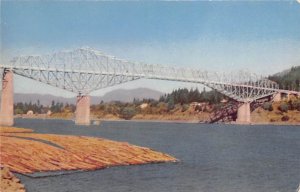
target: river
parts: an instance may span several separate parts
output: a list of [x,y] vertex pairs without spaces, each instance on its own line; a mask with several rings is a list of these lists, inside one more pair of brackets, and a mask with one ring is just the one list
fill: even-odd
[[118,141],[125,141],[137,145],[148,147],[174,156],[179,159],[179,163],[152,164],[137,166],[128,166],[114,167],[101,170],[76,173],[50,177],[34,178],[18,175],[27,188],[28,192],[75,192],[79,191],[96,192],[180,192],[295,192],[300,182],[300,126],[285,126],[263,125],[247,126],[216,124],[167,123],[153,122],[109,121],[103,122],[99,125],[83,126],[75,126],[73,121],[59,120],[16,119],[15,126],[34,129],[37,133],[49,133],[73,135],[81,135],[106,138]]

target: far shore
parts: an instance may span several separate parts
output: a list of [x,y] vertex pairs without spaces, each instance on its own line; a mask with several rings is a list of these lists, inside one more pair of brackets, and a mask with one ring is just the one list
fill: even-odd
[[[162,119],[133,119],[127,120],[119,118],[102,118],[100,119],[91,119],[91,125],[98,125],[103,121],[122,121],[141,122],[152,122],[171,123],[181,123],[200,124],[207,124],[205,123],[207,122],[193,119],[176,120]],[[42,119],[40,120],[47,119],[51,119],[56,120],[54,119],[61,120],[67,120],[74,121],[74,118],[68,118],[58,117],[46,116],[42,114],[37,114],[39,115],[16,115],[15,118],[32,119]],[[282,122],[252,122],[249,124],[243,124],[246,125],[284,125],[299,126],[300,122],[284,122],[280,121]],[[214,124],[225,124],[240,125],[233,121],[231,122],[219,122]]]

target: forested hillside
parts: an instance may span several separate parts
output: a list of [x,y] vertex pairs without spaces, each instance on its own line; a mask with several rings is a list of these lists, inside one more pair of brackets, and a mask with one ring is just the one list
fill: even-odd
[[215,104],[219,103],[222,99],[226,98],[225,96],[218,92],[214,90],[207,91],[206,92],[205,87],[201,93],[198,89],[192,89],[188,90],[187,88],[180,88],[176,90],[175,90],[170,93],[160,97],[159,102],[171,103],[178,104],[187,104],[193,102],[207,102],[211,104]]
[[276,75],[269,76],[269,79],[274,81],[278,83],[281,89],[286,89],[291,90],[300,91],[300,66],[295,66],[297,67],[292,67],[290,70],[275,74]]

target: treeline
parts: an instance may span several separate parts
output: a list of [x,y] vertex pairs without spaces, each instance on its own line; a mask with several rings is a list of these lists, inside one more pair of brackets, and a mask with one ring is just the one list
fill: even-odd
[[[175,111],[179,111],[184,112],[189,108],[189,104],[193,102],[206,102],[210,104],[217,104],[226,97],[215,91],[206,91],[205,89],[201,92],[197,89],[191,89],[184,88],[180,89],[173,90],[170,94],[166,94],[160,97],[159,100],[149,99],[134,99],[131,103],[115,102],[106,103],[102,102],[99,104],[91,106],[91,113],[100,118],[107,115],[112,115],[126,119],[131,119],[134,115],[139,114],[143,115],[150,114],[162,115],[167,114],[174,113]],[[144,105],[144,107],[140,107]]]
[[[184,111],[188,109],[190,103],[195,102],[206,102],[210,104],[218,104],[221,100],[225,98],[224,96],[214,90],[210,91],[206,91],[205,88],[200,92],[198,89],[194,89],[180,88],[182,89],[177,89],[168,94],[166,94],[160,97],[159,100],[149,99],[135,99],[131,102],[127,103],[121,102],[115,102],[105,103],[102,101],[96,105],[91,105],[91,112],[97,114],[100,116],[107,115],[109,114],[122,117],[128,119],[134,115],[139,113],[154,114],[163,114],[168,113],[174,109],[178,106],[181,106],[182,110]],[[47,113],[50,109],[51,113],[74,113],[76,109],[76,106],[72,104],[66,104],[59,102],[52,101],[50,106],[44,106],[40,104],[39,100],[33,104],[32,102],[26,103],[18,103],[14,105],[15,114],[25,114],[29,111],[31,111],[35,114],[42,114]],[[142,111],[139,105],[147,103],[147,108]]]
[[62,112],[66,109],[68,109],[74,112],[76,107],[72,104],[65,104],[61,102],[52,101],[51,104],[52,105],[47,106],[41,105],[39,100],[36,100],[38,101],[34,103],[30,102],[29,103],[25,102],[26,103],[19,102],[15,104],[14,105],[14,113],[17,114],[25,114],[29,111],[32,111],[34,114],[39,113],[37,114],[42,114],[46,113],[50,110],[53,113],[58,113]]
[[278,83],[280,88],[281,89],[285,89],[289,90],[300,91],[300,66],[296,66],[298,67],[292,67],[290,71],[288,73],[281,75],[272,75],[267,78]]
[[175,104],[188,104],[194,102],[207,102],[210,104],[215,104],[220,103],[221,100],[225,98],[225,96],[214,90],[208,91],[204,90],[206,89],[204,88],[201,93],[197,88],[188,90],[187,88],[182,88],[173,91],[169,94],[165,94],[165,95],[160,97],[159,99],[159,103],[160,102],[170,103],[171,102]]

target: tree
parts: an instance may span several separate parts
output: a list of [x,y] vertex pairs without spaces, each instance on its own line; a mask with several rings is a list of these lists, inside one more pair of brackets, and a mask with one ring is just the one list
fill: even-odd
[[283,103],[277,108],[282,112],[287,112],[289,108],[288,104],[284,103]]
[[263,108],[264,110],[273,111],[273,108],[272,103],[268,102],[267,102],[263,104]]
[[279,84],[279,88],[284,89],[289,89],[293,90],[300,91],[299,79],[300,75],[300,66],[296,66],[298,67],[292,67],[288,72],[276,74],[268,77],[268,79],[269,79],[278,83]]
[[121,117],[127,120],[131,119],[136,113],[136,111],[134,107],[124,107],[121,111]]
[[18,108],[17,107],[14,111],[15,114],[24,114],[24,111],[22,109]]
[[170,111],[174,109],[175,107],[174,98],[172,97],[170,97],[167,105],[167,110]]

